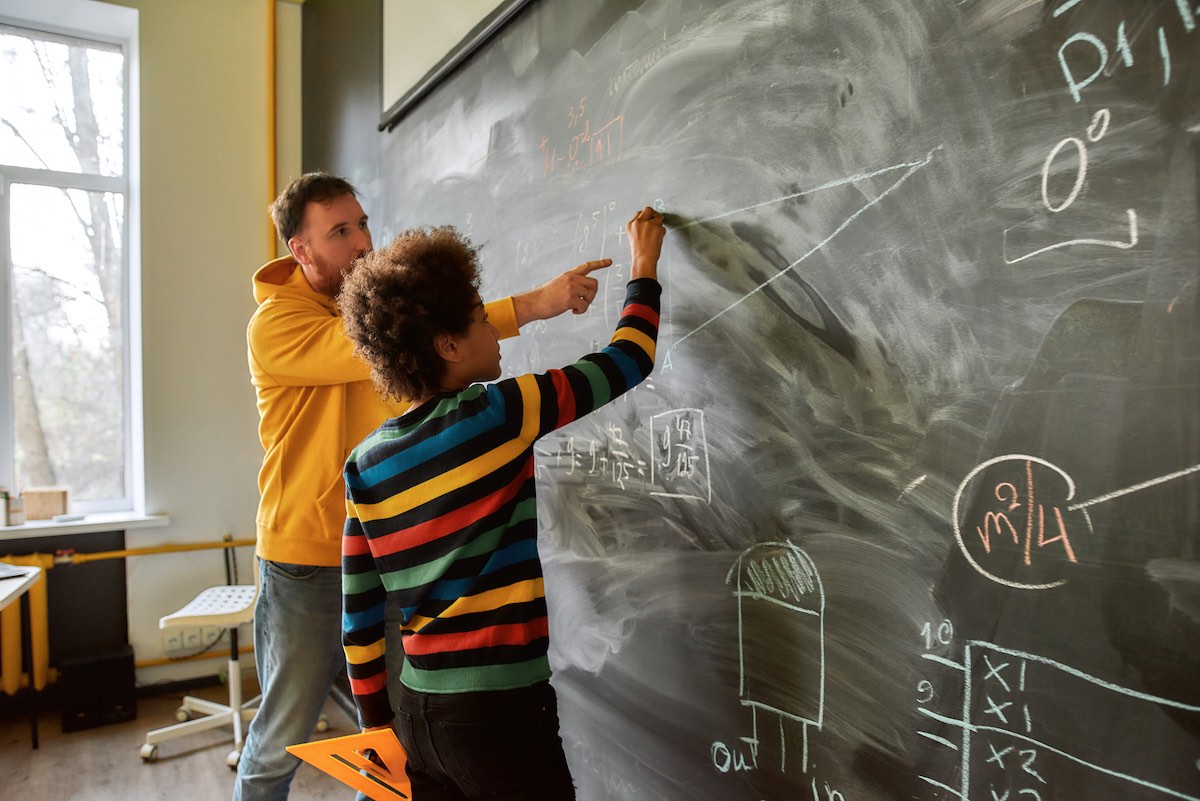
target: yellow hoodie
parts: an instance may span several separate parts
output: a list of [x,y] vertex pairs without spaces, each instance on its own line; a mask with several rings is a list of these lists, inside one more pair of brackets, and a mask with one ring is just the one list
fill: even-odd
[[[259,434],[265,453],[259,476],[260,503],[257,518],[257,554],[260,559],[317,566],[341,565],[341,537],[346,517],[343,466],[351,450],[386,419],[399,414],[408,404],[385,402],[371,383],[368,367],[354,355],[352,342],[347,338],[334,300],[310,288],[297,262],[290,255],[267,263],[254,275],[253,286],[258,307],[248,325],[248,361],[260,416]],[[517,322],[512,298],[487,304],[489,319],[505,337],[517,335]]]

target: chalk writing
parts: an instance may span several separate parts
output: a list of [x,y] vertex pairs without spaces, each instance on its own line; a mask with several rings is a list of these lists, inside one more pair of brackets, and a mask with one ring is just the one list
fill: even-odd
[[[955,538],[963,555],[977,572],[995,582],[1019,589],[1048,589],[1066,584],[1066,578],[1043,582],[1023,581],[1024,570],[1035,565],[1035,553],[1042,564],[1038,574],[1054,574],[1078,562],[1072,531],[1092,531],[1092,524],[1087,509],[1098,504],[1168,482],[1200,474],[1200,465],[1192,466],[1084,501],[1067,504],[1075,495],[1075,482],[1060,468],[1040,458],[1026,455],[1004,455],[988,460],[971,471],[955,492],[952,514]],[[961,501],[967,489],[985,488],[983,499],[968,511]],[[1019,556],[1017,560],[995,558],[998,552],[1012,553],[1008,546],[1016,547]],[[1081,526],[1071,526],[1065,513],[1078,513]],[[1001,576],[999,564],[1013,575]],[[972,521],[963,520],[967,513],[974,515]],[[964,528],[974,536],[964,538]]]
[[[1115,60],[1119,59],[1119,65],[1128,69],[1135,65],[1136,57],[1130,43],[1126,21],[1122,20],[1118,24],[1115,34],[1114,52],[1110,55],[1108,46],[1094,33],[1083,31],[1072,34],[1058,47],[1057,58],[1069,93],[1075,103],[1080,103],[1085,89],[1103,76],[1108,77],[1116,72]],[[1169,84],[1171,77],[1171,57],[1164,26],[1159,25],[1156,32],[1157,54],[1162,63],[1163,85]],[[1185,34],[1192,34],[1197,26],[1195,13],[1187,0],[1174,0]],[[1054,10],[1054,16],[1058,16],[1076,5],[1081,0],[1069,0]],[[1091,71],[1083,74],[1090,67]]]
[[[586,213],[579,214],[576,221],[574,236],[574,249],[581,257],[592,258],[605,258],[606,233],[609,228],[609,213],[615,213],[617,205],[615,201],[610,201],[599,208]],[[622,236],[624,228],[620,226],[615,232],[619,240]]]
[[824,794],[823,796],[818,793],[817,783],[814,777],[811,783],[812,795],[813,801],[841,801],[845,801],[845,797],[841,792],[834,789],[827,783],[823,783]]
[[736,746],[733,750],[723,742],[715,741],[710,749],[713,766],[721,773],[748,771],[757,769],[757,741],[753,738],[743,737],[739,739],[749,747],[750,753],[749,758],[744,751],[738,750]]
[[[961,712],[957,717],[927,708],[929,693],[919,699],[919,714],[955,732],[956,740],[922,731],[924,737],[960,754],[961,769],[957,788],[928,775],[919,779],[964,801],[982,796],[972,794],[973,785],[986,784],[989,798],[998,801],[1005,799],[1062,797],[1062,785],[1081,768],[1112,780],[1111,797],[1126,797],[1132,786],[1167,797],[1195,801],[1200,798],[1168,764],[1134,764],[1121,752],[1094,747],[1095,730],[1071,726],[1051,708],[1056,702],[1067,708],[1102,706],[1113,709],[1114,717],[1135,726],[1138,719],[1157,714],[1160,705],[1200,719],[1200,707],[1125,687],[1040,655],[974,639],[965,644],[961,661],[930,653],[923,654],[923,658],[952,669],[963,679]],[[1050,725],[1039,725],[1043,715],[1053,718]]]
[[543,177],[553,177],[561,165],[572,172],[615,161],[620,158],[623,138],[624,117],[620,115],[594,127],[587,110],[587,97],[585,96],[567,109],[567,130],[571,137],[564,144],[553,142],[549,136],[542,136],[539,142],[539,151],[542,155]]
[[513,253],[513,266],[516,274],[526,274],[532,272],[538,275],[549,272],[553,268],[563,269],[561,265],[578,259],[572,240],[564,224],[556,220],[550,220],[531,236],[517,240]]
[[948,620],[944,620],[940,622],[935,630],[931,622],[926,622],[921,629],[921,633],[924,639],[926,650],[931,650],[936,645],[946,646],[950,644],[953,638],[953,624]]
[[[608,200],[592,209],[576,214],[571,220],[553,219],[543,224],[541,231],[530,237],[517,240],[513,253],[513,272],[520,275],[529,274],[542,279],[551,269],[558,270],[564,263],[572,265],[612,256],[614,264],[592,275],[601,283],[601,290],[585,314],[568,316],[565,323],[576,330],[593,327],[594,317],[602,317],[606,328],[614,327],[622,309],[629,275],[628,267],[622,256],[628,252],[624,219],[616,216],[617,202]],[[544,369],[545,365],[534,359],[529,369]]]
[[[1071,477],[1050,463],[1035,457],[1021,456],[1003,456],[990,460],[972,471],[959,487],[954,504],[956,538],[964,555],[972,565],[984,575],[999,583],[1018,588],[1046,589],[1064,584],[1066,578],[1048,582],[1024,582],[1023,568],[1033,567],[1036,545],[1039,560],[1073,564],[1078,562],[1063,511],[1067,501],[1074,497],[1075,488]],[[973,487],[978,476],[980,485],[987,488],[985,499],[971,509],[975,519],[967,521],[960,520],[960,501],[964,492]],[[1019,558],[1015,566],[1009,557],[1010,549],[1000,547],[1011,544],[1019,550]],[[1043,499],[1043,488],[1051,486],[1058,492],[1047,492],[1047,498],[1061,497],[1063,504]],[[966,541],[962,534],[963,523],[968,524],[976,537]],[[1002,578],[995,571],[1010,570],[1014,575]]]
[[[1052,148],[1044,161],[1041,176],[1041,195],[1042,205],[1053,214],[1058,214],[1072,205],[1080,195],[1086,181],[1088,168],[1088,145],[1078,137],[1070,136],[1061,140]],[[1138,244],[1138,217],[1135,209],[1129,207],[1124,214],[1129,232],[1119,239],[1080,237],[1057,241],[1036,248],[1018,256],[1009,256],[1009,240],[1011,232],[1020,231],[1029,239],[1042,233],[1040,227],[1025,223],[1005,229],[1003,243],[1004,259],[1007,264],[1014,264],[1051,251],[1074,245],[1092,245],[1124,249],[1131,249]],[[1073,153],[1075,157],[1075,176],[1070,190],[1059,203],[1051,196],[1050,183],[1059,154],[1065,151]],[[1111,112],[1106,108],[1096,112],[1086,130],[1086,139],[1092,143],[1098,142],[1106,135],[1111,119]]]
[[[944,650],[953,643],[954,635],[954,627],[950,620],[926,621],[920,631],[925,658],[954,668],[954,663],[934,653],[935,650]],[[951,693],[942,688],[942,681],[933,681],[927,676],[922,676],[915,685],[918,712],[925,716],[924,720],[942,721],[945,716],[934,711],[943,706],[943,697],[950,697]],[[919,736],[957,752],[959,746],[951,740],[934,731],[929,731],[919,727],[916,732]]]
[[572,436],[556,440],[554,449],[543,454],[553,459],[553,463],[544,467],[565,468],[567,476],[579,474],[592,479],[602,479],[613,483],[623,490],[630,489],[634,483],[644,483],[648,476],[648,463],[636,454],[625,439],[623,428],[609,422],[603,439]]
[[711,501],[712,491],[709,475],[709,460],[703,410],[687,408],[657,414],[650,419],[651,459],[651,483],[662,488],[650,494],[666,497]]
[[592,275],[601,282],[601,291],[593,301],[587,315],[602,314],[606,329],[615,325],[623,307],[626,286],[629,279],[628,267],[622,257],[627,252],[626,233],[623,220],[616,215],[617,205],[616,201],[609,201],[592,210],[581,213],[576,217],[572,242],[574,261],[595,260],[612,256],[614,262],[607,268]]
[[[617,95],[626,89],[627,85],[635,81],[651,69],[660,61],[671,52],[671,44],[664,43],[659,45],[624,68],[610,79],[607,94],[611,96]],[[664,39],[667,32],[664,31]]]

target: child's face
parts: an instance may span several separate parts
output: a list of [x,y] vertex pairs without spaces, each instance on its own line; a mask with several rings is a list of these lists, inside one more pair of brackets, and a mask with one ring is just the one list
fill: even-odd
[[495,380],[501,375],[500,362],[499,330],[488,321],[486,312],[481,300],[477,301],[472,313],[472,320],[466,332],[459,340],[461,351],[464,355],[463,371],[470,382]]

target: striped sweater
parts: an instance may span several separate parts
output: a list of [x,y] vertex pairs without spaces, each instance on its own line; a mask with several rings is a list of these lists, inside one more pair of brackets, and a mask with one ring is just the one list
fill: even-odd
[[343,539],[343,638],[350,682],[364,726],[383,725],[393,718],[386,687],[384,606],[389,593],[402,609],[405,661],[400,680],[412,689],[433,694],[521,688],[549,678],[547,609],[537,542],[536,491],[533,444],[540,437],[604,405],[642,381],[653,370],[661,288],[653,279],[630,281],[623,311],[609,346],[563,369],[522,376],[439,396],[382,425],[352,452],[345,469],[348,514]]

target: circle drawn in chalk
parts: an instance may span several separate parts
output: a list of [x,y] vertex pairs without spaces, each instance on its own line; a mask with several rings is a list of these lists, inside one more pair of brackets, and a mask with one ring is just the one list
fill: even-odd
[[[963,536],[960,506],[965,491],[977,477],[994,467],[1010,462],[1020,466],[1024,475],[1024,485],[1010,481],[1000,481],[992,488],[992,496],[1000,508],[987,511],[975,528],[985,557],[991,553],[992,537],[1005,546],[1010,538],[1013,545],[1024,550],[1023,567],[1032,567],[1034,552],[1034,529],[1037,528],[1037,555],[1041,556],[1041,548],[1057,545],[1066,557],[1058,564],[1072,564],[1077,562],[1070,540],[1061,507],[1040,503],[1034,479],[1033,464],[1047,469],[1062,480],[1066,493],[1058,496],[1065,502],[1074,498],[1076,489],[1073,479],[1061,468],[1039,457],[1016,454],[995,457],[977,466],[963,479],[955,493],[952,512],[955,539],[964,557],[977,572],[996,583],[1015,588],[1037,590],[1054,588],[1067,583],[1066,578],[1050,581],[1022,581],[1017,577],[1004,577],[984,567]],[[1085,508],[1065,507],[1067,511],[1079,511],[1085,522],[1090,533],[1093,525]],[[1012,522],[1012,516],[1025,516],[1020,532]],[[1048,528],[1058,535],[1046,538]],[[1044,573],[1046,560],[1040,560]],[[1010,470],[1004,477],[1013,477]]]

